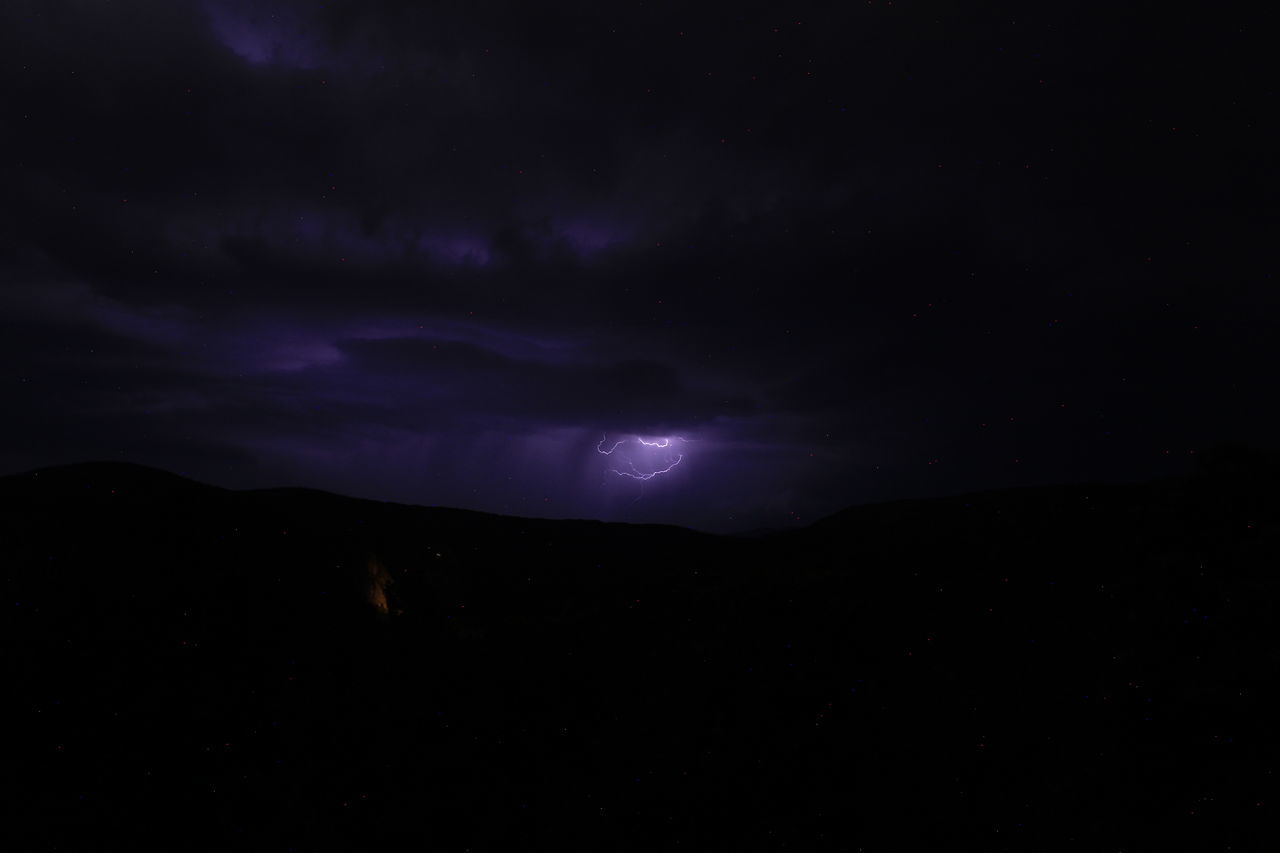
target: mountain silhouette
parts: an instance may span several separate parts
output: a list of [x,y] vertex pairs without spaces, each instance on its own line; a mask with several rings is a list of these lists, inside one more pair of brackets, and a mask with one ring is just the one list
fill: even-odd
[[[1278,505],[1271,476],[1234,465],[1157,483],[1030,488],[851,508],[803,529],[724,538],[675,527],[535,519],[367,501],[307,489],[226,490],[139,465],[86,462],[0,478],[0,558],[5,566],[16,779],[30,849],[173,849],[372,850],[417,844],[429,850],[594,849],[1251,849],[1275,817]],[[188,828],[179,841],[161,826],[173,820]]]

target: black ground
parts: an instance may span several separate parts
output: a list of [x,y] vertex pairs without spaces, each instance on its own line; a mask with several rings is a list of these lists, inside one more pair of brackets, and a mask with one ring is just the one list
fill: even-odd
[[21,849],[684,850],[1236,850],[1267,849],[1276,814],[1278,533],[1275,476],[1247,460],[1178,480],[1141,485],[1040,488],[855,508],[801,531],[726,539],[674,528],[531,520],[373,502],[302,490],[230,492],[137,466],[91,463],[0,478],[0,541],[7,586],[10,741]]

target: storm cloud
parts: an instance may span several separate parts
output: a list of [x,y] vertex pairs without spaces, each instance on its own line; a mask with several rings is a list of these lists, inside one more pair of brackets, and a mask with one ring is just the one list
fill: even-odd
[[[1179,470],[1206,441],[1265,438],[1275,425],[1256,402],[1272,346],[1260,319],[1278,306],[1262,250],[1271,220],[1274,161],[1258,141],[1266,100],[1247,30],[1165,14],[1156,19],[1114,11],[1102,26],[1085,9],[960,13],[943,3],[704,10],[677,4],[470,4],[445,8],[410,2],[31,2],[0,10],[9,143],[0,263],[0,343],[8,385],[1,462],[8,471],[87,458],[131,458],[227,485],[314,485],[373,497],[529,514],[668,521],[721,530],[803,521],[853,502],[1024,483],[1140,477]],[[594,448],[605,434],[688,436],[689,462],[643,490],[611,478]],[[1210,62],[1188,66],[1174,47],[1194,33]]]

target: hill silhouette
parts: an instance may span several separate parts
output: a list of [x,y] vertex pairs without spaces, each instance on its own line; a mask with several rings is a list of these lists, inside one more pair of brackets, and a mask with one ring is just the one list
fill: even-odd
[[679,528],[517,518],[369,501],[303,489],[228,491],[141,466],[91,462],[0,478],[0,536],[11,628],[7,646],[21,801],[40,849],[174,849],[174,837],[140,814],[188,820],[183,849],[375,850],[416,844],[432,850],[577,849],[1254,849],[1275,817],[1278,507],[1272,475],[1235,465],[1161,483],[1023,489],[852,508],[801,530],[722,538]]

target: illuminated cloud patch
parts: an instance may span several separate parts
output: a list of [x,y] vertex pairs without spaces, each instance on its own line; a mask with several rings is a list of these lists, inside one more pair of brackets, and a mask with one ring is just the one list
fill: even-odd
[[308,27],[305,19],[287,6],[269,6],[244,0],[207,0],[203,6],[213,31],[224,45],[242,59],[256,65],[271,65],[301,69],[311,69],[320,65],[321,51],[318,37]]
[[685,448],[689,440],[681,436],[655,437],[646,438],[636,435],[612,439],[606,434],[596,446],[597,453],[612,457],[613,464],[606,470],[620,477],[645,482],[669,473],[685,459]]

